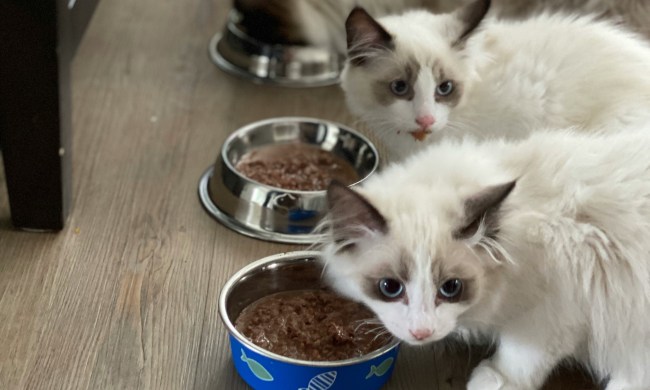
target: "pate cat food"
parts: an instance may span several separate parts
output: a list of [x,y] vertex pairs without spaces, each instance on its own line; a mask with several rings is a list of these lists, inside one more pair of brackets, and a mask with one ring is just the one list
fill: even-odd
[[342,158],[316,146],[299,143],[291,143],[265,146],[252,150],[242,156],[236,165],[235,169],[248,178],[264,184],[289,190],[314,191],[325,190],[329,184],[334,179],[344,184],[349,185],[359,180],[359,176],[351,165]]
[[376,350],[387,344],[391,340],[388,334],[379,336],[374,329],[377,325],[363,324],[362,320],[374,318],[373,313],[361,304],[347,300],[325,290],[300,290],[273,294],[256,301],[244,309],[235,322],[236,329],[255,344],[271,352],[296,359],[312,361],[329,361],[342,360],[361,356]]

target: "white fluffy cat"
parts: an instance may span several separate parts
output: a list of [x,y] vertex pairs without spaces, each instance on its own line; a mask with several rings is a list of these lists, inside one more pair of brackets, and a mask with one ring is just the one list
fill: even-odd
[[484,17],[491,1],[479,0],[453,13],[438,15],[423,11],[411,11],[399,16],[388,16],[375,20],[360,7],[352,11],[346,23],[349,59],[342,74],[342,84],[350,110],[364,120],[386,145],[393,159],[400,159],[419,149],[444,137],[471,135],[488,138],[496,136],[523,137],[538,126],[561,127],[574,126],[579,130],[611,129],[650,117],[650,47],[643,40],[612,24],[584,17],[544,14],[522,21],[502,21]]
[[327,238],[322,248],[326,279],[337,291],[370,307],[392,334],[413,345],[437,341],[452,333],[470,331],[497,337],[497,352],[474,370],[467,388],[471,390],[523,390],[540,388],[552,368],[563,358],[572,357],[587,365],[598,379],[610,378],[606,390],[650,390],[650,125],[620,135],[594,135],[564,132],[536,133],[525,140],[460,141],[446,140],[374,176],[354,191],[342,185],[331,184],[327,197],[331,208]]

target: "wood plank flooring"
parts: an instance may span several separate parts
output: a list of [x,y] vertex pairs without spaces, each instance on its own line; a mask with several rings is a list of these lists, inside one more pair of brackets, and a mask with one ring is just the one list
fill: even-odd
[[[74,205],[67,229],[57,234],[37,234],[15,231],[10,228],[6,190],[0,186],[0,389],[247,389],[235,372],[230,359],[226,333],[218,317],[217,298],[222,285],[235,270],[260,257],[297,248],[249,239],[231,232],[211,219],[202,209],[197,198],[197,182],[203,171],[213,162],[225,137],[237,127],[262,118],[286,115],[314,116],[355,125],[355,119],[347,113],[339,87],[297,90],[257,86],[221,73],[208,59],[207,44],[212,34],[221,29],[228,8],[226,0],[113,0],[100,3],[75,60],[73,70],[73,157]],[[405,349],[387,389],[462,389],[470,369],[483,355],[482,349],[441,345]],[[549,389],[592,389],[578,372],[572,380],[563,374]]]

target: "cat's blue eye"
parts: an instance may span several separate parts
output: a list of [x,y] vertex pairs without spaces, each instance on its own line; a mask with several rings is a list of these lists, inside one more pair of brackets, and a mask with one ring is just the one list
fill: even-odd
[[436,89],[436,94],[440,96],[446,96],[452,93],[454,88],[453,82],[449,80],[448,80],[439,84]]
[[449,279],[443,283],[440,287],[438,291],[438,297],[444,300],[453,301],[459,298],[463,288],[463,282],[459,279]]
[[390,86],[391,90],[394,94],[398,96],[402,96],[406,95],[409,91],[409,86],[407,82],[403,80],[395,80],[391,82]]
[[382,295],[390,299],[394,299],[398,298],[402,296],[404,292],[404,288],[403,284],[399,281],[394,279],[388,278],[384,278],[379,281],[379,289]]

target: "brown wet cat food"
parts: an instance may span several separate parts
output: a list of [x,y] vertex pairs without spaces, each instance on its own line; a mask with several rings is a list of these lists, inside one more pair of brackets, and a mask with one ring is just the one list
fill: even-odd
[[301,290],[273,294],[258,300],[246,307],[235,321],[236,329],[255,344],[271,352],[296,359],[312,361],[329,361],[342,360],[362,356],[378,349],[387,344],[391,338],[387,333],[379,336],[375,329],[378,325],[366,324],[361,321],[375,318],[372,312],[363,305],[340,297],[331,292],[323,290]]
[[302,143],[292,143],[263,146],[250,151],[243,155],[237,163],[235,169],[248,178],[264,184],[289,190],[314,191],[325,190],[329,184],[334,179],[346,185],[351,184],[359,180],[358,174],[350,164],[342,158],[316,146]]

